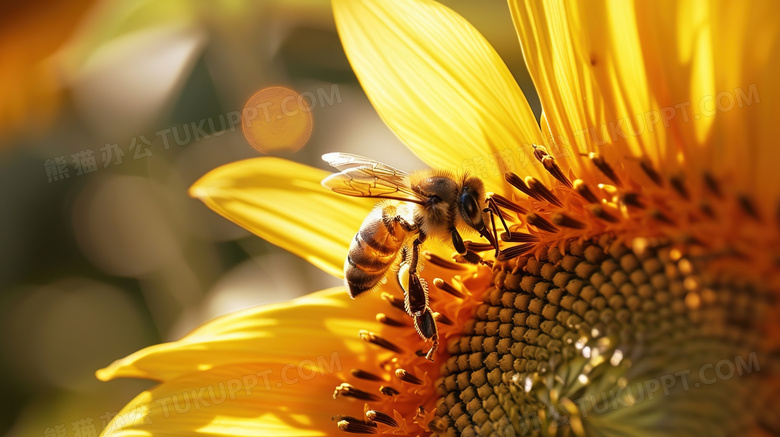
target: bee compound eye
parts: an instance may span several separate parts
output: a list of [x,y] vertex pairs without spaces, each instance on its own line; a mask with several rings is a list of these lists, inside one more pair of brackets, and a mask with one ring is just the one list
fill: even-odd
[[475,197],[471,192],[464,190],[460,196],[460,204],[464,213],[467,217],[473,221],[479,216],[481,210]]

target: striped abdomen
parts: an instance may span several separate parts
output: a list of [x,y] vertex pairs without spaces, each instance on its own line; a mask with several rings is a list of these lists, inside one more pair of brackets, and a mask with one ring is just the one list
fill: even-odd
[[399,252],[404,244],[409,231],[402,226],[401,222],[397,217],[397,208],[392,205],[381,205],[374,208],[366,218],[351,243],[344,268],[346,282],[350,296],[354,298],[364,292],[372,289],[379,284],[395,261]]

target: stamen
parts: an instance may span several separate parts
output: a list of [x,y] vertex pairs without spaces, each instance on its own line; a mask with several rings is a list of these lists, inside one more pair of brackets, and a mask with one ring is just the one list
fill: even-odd
[[404,351],[402,349],[393,343],[369,331],[365,330],[359,331],[359,336],[362,340],[367,342],[381,347],[396,353],[401,353]]
[[527,210],[514,202],[498,194],[494,193],[490,196],[496,204],[501,208],[520,214],[524,214]]
[[551,217],[551,221],[556,225],[576,229],[582,229],[586,227],[585,223],[572,218],[562,213],[554,213]]
[[538,161],[540,161],[548,172],[559,181],[568,187],[572,186],[571,182],[565,175],[552,156],[548,154],[544,146],[537,145],[533,145],[534,151],[534,155]]
[[440,278],[435,278],[433,281],[434,286],[441,290],[458,298],[464,298],[464,296],[461,292],[456,289],[451,285]]
[[496,249],[492,244],[474,242],[469,240],[465,240],[464,242],[466,249],[475,252],[483,252]]
[[379,390],[381,393],[387,396],[395,396],[400,394],[400,392],[392,387],[388,386],[381,386]]
[[436,321],[445,325],[454,325],[454,324],[447,316],[443,314],[438,312],[433,312],[433,316]]
[[507,172],[505,175],[505,180],[511,185],[525,194],[537,200],[542,200],[537,194],[526,185],[526,182],[517,175],[511,172]]
[[709,204],[703,201],[702,200],[699,207],[702,212],[709,217],[714,219],[716,217],[715,213]]
[[395,374],[401,381],[409,383],[416,385],[420,385],[424,382],[414,375],[407,371],[403,369],[396,369]]
[[617,186],[609,184],[604,184],[600,183],[596,185],[598,188],[610,196],[617,196],[619,191]]
[[621,200],[625,205],[632,206],[638,208],[643,208],[645,207],[644,203],[640,199],[638,193],[632,192],[625,193],[621,196]]
[[356,388],[351,385],[347,383],[341,383],[335,390],[333,395],[333,399],[337,399],[339,396],[350,397],[361,400],[366,401],[376,401],[380,399],[377,395],[372,394]]
[[398,422],[394,418],[387,414],[379,411],[373,410],[368,410],[365,414],[367,419],[370,421],[381,423],[389,426],[396,427],[398,426]]
[[528,243],[510,247],[506,249],[502,250],[497,258],[498,261],[506,261],[514,258],[524,254],[534,249],[538,245],[535,243]]
[[576,179],[573,184],[573,188],[578,192],[578,194],[586,200],[591,203],[599,203],[599,199],[595,195],[585,183],[585,182],[580,179]]
[[671,185],[680,196],[686,200],[691,200],[687,189],[684,183],[682,176],[675,176],[670,178]]
[[606,161],[605,159],[598,154],[594,152],[590,152],[588,156],[596,167],[608,178],[617,186],[622,186],[622,183],[610,165]]
[[402,322],[392,318],[383,313],[378,313],[376,316],[376,320],[381,323],[389,326],[398,327],[403,327],[408,325]]
[[719,184],[715,178],[708,172],[704,172],[703,177],[705,184],[711,193],[717,197],[722,199],[722,192]]
[[539,241],[539,237],[535,235],[531,234],[516,232],[509,234],[503,233],[501,236],[502,240],[506,242],[519,242],[523,243],[528,242],[535,242]]
[[619,221],[617,217],[608,212],[600,205],[586,205],[586,208],[595,216],[600,219],[608,222],[615,223]]
[[382,381],[383,379],[379,376],[369,372],[359,369],[353,369],[349,372],[356,378],[361,379],[372,381]]
[[353,433],[362,434],[377,434],[376,424],[368,422],[349,416],[344,416],[337,424],[338,428],[342,431]]
[[527,222],[532,225],[539,229],[552,233],[556,232],[557,228],[551,223],[549,221],[534,213],[529,212],[526,216]]
[[640,166],[647,176],[659,187],[663,185],[663,180],[658,172],[654,168],[651,161],[647,158],[640,159]]
[[472,264],[470,265],[478,264],[483,262],[482,258],[476,253],[471,251],[467,251],[464,255],[457,254],[452,258],[455,262],[463,264]]
[[382,292],[380,297],[394,307],[400,310],[405,312],[404,300],[397,298],[391,294],[386,292]]
[[747,195],[739,195],[737,198],[740,206],[745,213],[752,218],[760,222],[761,218],[751,198]]
[[661,211],[657,209],[652,209],[654,210],[649,211],[649,215],[654,219],[668,224],[673,225],[676,223],[672,220]]
[[468,268],[468,267],[454,263],[439,256],[429,251],[424,251],[423,256],[426,260],[439,267],[440,267],[452,270],[464,270]]
[[560,200],[539,180],[529,176],[525,181],[529,188],[538,194],[538,196],[557,206],[562,206]]

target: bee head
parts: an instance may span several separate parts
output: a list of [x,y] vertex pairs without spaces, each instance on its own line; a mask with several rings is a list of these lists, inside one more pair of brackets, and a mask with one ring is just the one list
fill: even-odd
[[473,177],[468,177],[464,181],[458,200],[458,204],[461,217],[466,224],[477,231],[495,247],[497,254],[499,249],[496,239],[487,227],[488,217],[488,210],[484,204],[485,195],[483,182],[479,178]]

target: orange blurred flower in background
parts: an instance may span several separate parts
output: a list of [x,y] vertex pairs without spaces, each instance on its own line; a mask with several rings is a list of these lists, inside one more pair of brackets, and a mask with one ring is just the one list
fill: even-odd
[[0,81],[2,88],[0,95],[0,133],[4,133],[2,139],[7,140],[8,133],[22,129],[38,130],[46,126],[51,120],[60,103],[62,89],[61,74],[56,65],[50,58],[67,40],[74,31],[93,0],[62,1],[50,0],[42,2],[31,3],[19,2],[7,2],[0,6],[0,66]]

